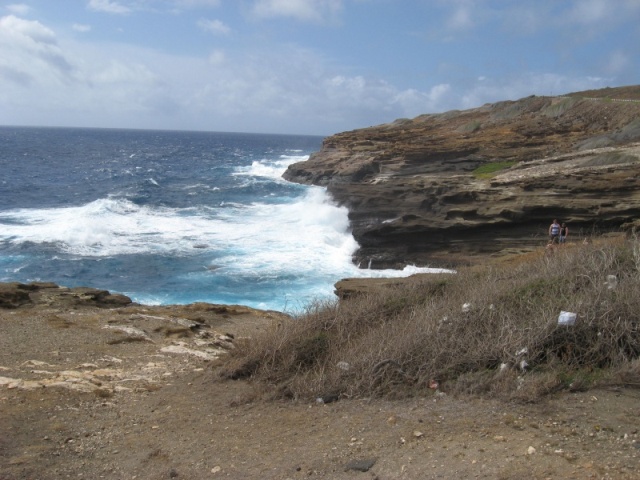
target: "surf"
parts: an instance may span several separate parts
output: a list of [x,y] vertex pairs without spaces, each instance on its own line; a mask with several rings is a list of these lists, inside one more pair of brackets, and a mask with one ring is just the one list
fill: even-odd
[[[351,234],[347,209],[336,205],[324,188],[294,184],[281,178],[288,165],[304,160],[320,146],[321,138],[240,134],[114,131],[66,129],[38,129],[39,136],[30,129],[24,139],[31,146],[24,160],[24,145],[18,142],[15,152],[5,152],[0,160],[11,167],[5,185],[19,186],[30,194],[21,196],[15,186],[0,192],[4,207],[0,207],[0,281],[51,281],[68,286],[91,286],[125,294],[141,304],[183,304],[197,301],[226,304],[237,304],[282,311],[297,311],[317,299],[334,299],[334,284],[342,278],[403,276],[435,270],[411,267],[400,270],[363,270],[352,263],[352,256],[359,247]],[[36,175],[43,189],[29,189]],[[21,168],[21,162],[28,162],[30,169]]]

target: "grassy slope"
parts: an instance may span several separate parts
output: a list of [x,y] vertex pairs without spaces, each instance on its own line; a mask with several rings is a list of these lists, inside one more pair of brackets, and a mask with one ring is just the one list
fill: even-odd
[[[421,281],[379,290],[347,301],[313,306],[302,317],[281,322],[262,336],[240,345],[224,374],[233,377],[251,377],[269,388],[271,395],[307,398],[325,394],[353,397],[380,396],[391,398],[440,389],[451,391],[530,400],[553,391],[584,389],[599,383],[640,384],[640,296],[640,242],[619,238],[544,250],[503,263],[463,269],[457,273],[428,276]],[[577,312],[577,322],[572,326],[558,325],[560,311]]]
[[576,96],[588,98],[604,98],[620,100],[640,100],[640,85],[633,85],[635,86],[618,87],[584,91],[569,94],[566,96]]

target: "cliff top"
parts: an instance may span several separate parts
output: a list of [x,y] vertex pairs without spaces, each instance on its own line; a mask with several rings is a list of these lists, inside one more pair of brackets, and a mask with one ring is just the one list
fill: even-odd
[[484,105],[474,109],[422,115],[412,119],[400,119],[388,124],[340,133],[325,139],[321,150],[304,162],[290,166],[284,176],[289,180],[326,186],[337,202],[348,207],[354,236],[361,246],[354,261],[381,267],[414,263],[430,265],[469,260],[477,254],[496,253],[538,246],[546,239],[546,230],[554,217],[572,224],[574,234],[618,229],[635,223],[640,212],[639,184],[640,162],[640,85],[574,93],[559,97],[532,97]]

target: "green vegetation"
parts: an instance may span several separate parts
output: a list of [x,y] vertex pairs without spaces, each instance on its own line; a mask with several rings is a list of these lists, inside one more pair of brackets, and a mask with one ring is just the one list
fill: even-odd
[[[433,394],[435,385],[448,394],[482,395],[521,401],[534,401],[544,395],[563,390],[575,391],[606,385],[640,386],[640,240],[622,238],[596,240],[587,245],[568,245],[523,256],[514,261],[464,268],[453,274],[425,275],[423,280],[392,287],[382,287],[373,294],[364,294],[338,302],[316,303],[299,317],[280,322],[260,335],[239,343],[221,374],[228,378],[249,378],[267,396],[308,399],[328,394],[357,398],[376,396],[390,398]],[[560,311],[574,312],[578,315],[574,325],[558,324]]]
[[513,161],[505,161],[503,162],[494,162],[483,165],[475,169],[472,173],[476,178],[481,179],[487,179],[491,178],[500,171],[511,167],[517,163]]

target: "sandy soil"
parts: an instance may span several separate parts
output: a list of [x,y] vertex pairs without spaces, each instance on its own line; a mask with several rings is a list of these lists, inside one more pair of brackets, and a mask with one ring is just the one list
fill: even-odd
[[72,308],[47,304],[0,310],[0,480],[81,478],[94,479],[299,479],[303,478],[374,479],[486,478],[495,479],[640,478],[640,390],[625,389],[562,394],[535,404],[511,404],[487,399],[461,398],[429,392],[425,397],[399,401],[360,399],[329,403],[253,401],[254,389],[244,381],[218,381],[214,371],[234,342],[232,337],[250,336],[278,316],[251,310],[200,305],[187,307],[121,307],[109,309],[78,305]]

